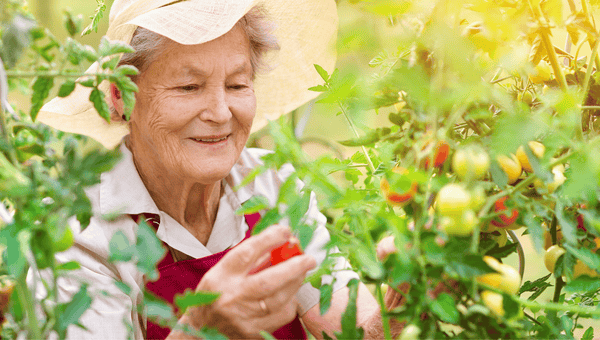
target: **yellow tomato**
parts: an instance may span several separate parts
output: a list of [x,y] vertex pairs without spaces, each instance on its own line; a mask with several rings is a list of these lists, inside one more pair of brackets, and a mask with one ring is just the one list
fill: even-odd
[[592,277],[598,277],[600,276],[595,270],[590,268],[584,263],[580,260],[577,260],[577,261],[573,269],[573,277],[576,278],[582,275],[586,275]]
[[[521,146],[517,149],[516,156],[520,163],[523,170],[532,173],[533,171],[525,150],[523,146]],[[528,145],[533,154],[538,158],[542,158],[545,152],[545,146],[537,141],[529,141]]]
[[508,184],[512,184],[515,183],[521,174],[522,170],[521,165],[517,158],[514,154],[510,154],[510,157],[505,155],[501,155],[496,158],[498,162],[503,171],[507,174],[508,178]]
[[479,179],[484,177],[487,173],[489,169],[489,156],[481,147],[472,146],[458,150],[454,154],[452,161],[452,170],[462,179]]
[[492,313],[498,317],[503,317],[505,313],[503,306],[503,296],[500,294],[495,292],[485,290],[485,291],[481,292],[481,299],[484,304]]
[[565,253],[564,249],[557,245],[553,245],[546,250],[544,257],[544,263],[546,267],[551,273],[555,273],[555,266],[558,259],[559,258]]
[[481,275],[477,277],[477,281],[483,284],[485,284],[498,289],[509,294],[516,294],[520,288],[521,278],[517,270],[510,266],[502,263],[490,256],[484,256],[483,260],[493,269],[497,271],[497,273],[490,273]]

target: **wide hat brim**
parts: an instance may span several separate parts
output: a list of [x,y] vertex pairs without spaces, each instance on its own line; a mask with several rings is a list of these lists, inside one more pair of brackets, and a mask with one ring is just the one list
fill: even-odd
[[[281,49],[265,56],[270,71],[257,74],[254,85],[257,102],[257,110],[252,129],[255,131],[265,126],[269,120],[290,112],[318,95],[307,88],[323,83],[312,64],[318,64],[331,73],[336,64],[335,44],[338,22],[336,6],[334,0],[190,0],[173,2],[173,0],[115,0],[111,13],[107,37],[112,40],[118,40],[129,43],[136,28],[140,26],[167,37],[181,44],[198,44],[213,40],[229,31],[254,6],[261,5],[275,26],[274,32]],[[43,106],[38,116],[39,121],[62,131],[86,135],[95,139],[107,148],[114,148],[129,131],[127,123],[121,122],[107,123],[97,112],[88,98],[92,89],[78,85],[70,95],[64,98],[56,97]],[[104,82],[99,87],[105,94],[108,103],[109,82]],[[86,71],[93,74],[99,69],[98,64],[94,64]]]

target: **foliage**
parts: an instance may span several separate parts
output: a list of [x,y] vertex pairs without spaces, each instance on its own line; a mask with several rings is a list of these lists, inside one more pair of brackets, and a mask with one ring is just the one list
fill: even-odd
[[[600,37],[586,0],[577,5],[569,1],[571,13],[565,16],[559,0],[496,1],[466,0],[394,1],[353,0],[348,3],[370,20],[383,22],[398,31],[391,49],[369,52],[371,73],[367,77],[336,71],[331,74],[314,65],[323,82],[310,89],[322,93],[319,101],[345,118],[355,138],[339,142],[358,151],[348,158],[324,156],[310,161],[288,125],[282,122],[270,124],[276,150],[264,158],[265,166],[254,171],[245,180],[248,184],[258,173],[290,163],[297,171],[284,182],[275,207],[262,197],[251,198],[238,213],[265,211],[256,233],[286,217],[304,247],[310,241],[314,225],[303,219],[313,193],[319,197],[320,210],[329,218],[330,248],[337,247],[341,254],[330,254],[307,281],[320,290],[321,314],[331,307],[332,283],[321,283],[321,276],[333,273],[335,256],[345,256],[363,281],[373,287],[379,303],[383,305],[383,290],[410,283],[405,304],[382,310],[385,338],[391,339],[390,320],[404,322],[422,338],[573,338],[577,333],[590,340],[600,330],[580,327],[583,319],[598,320],[600,291],[600,215],[597,208],[600,180],[599,137],[600,88],[598,48]],[[119,158],[118,151],[103,151],[85,138],[58,132],[34,122],[40,108],[52,93],[65,98],[81,85],[92,89],[89,99],[102,117],[110,121],[110,111],[98,86],[107,80],[120,88],[130,113],[137,88],[130,78],[138,70],[117,65],[117,56],[131,47],[103,39],[97,49],[77,42],[84,23],[82,16],[66,13],[64,28],[71,37],[59,42],[50,31],[38,26],[20,0],[10,0],[1,10],[0,81],[1,117],[0,156],[0,241],[2,245],[1,288],[15,287],[1,337],[47,338],[52,332],[65,338],[68,325],[76,325],[93,298],[84,285],[70,301],[58,301],[55,280],[80,266],[76,263],[58,264],[53,255],[71,246],[73,233],[68,224],[86,227],[92,215],[84,189],[98,182],[98,174],[111,168]],[[502,259],[519,250],[518,237],[513,231],[530,236],[539,252],[555,243],[566,250],[554,263],[555,272],[514,288],[516,270],[499,265],[484,256]],[[134,241],[117,232],[110,241],[110,261],[131,261],[149,277],[156,275],[155,266],[160,257],[160,244],[150,227],[142,223]],[[356,325],[358,281],[350,281],[349,304],[342,315],[342,332],[322,337],[361,338],[370,334]],[[177,319],[170,306],[146,292],[145,305],[149,317],[173,327]],[[40,301],[25,280],[28,269],[47,271],[43,285],[50,288],[46,297]],[[212,303],[219,295],[209,292],[187,293],[175,299],[179,308]],[[380,261],[375,252],[378,241],[392,234],[398,252]],[[25,93],[32,101],[28,110],[8,106],[6,91]],[[385,126],[366,127],[356,122],[363,115],[387,115]],[[569,31],[570,51],[553,46],[552,33],[558,30]],[[96,30],[106,8],[103,0],[97,0],[97,9],[85,33]],[[456,197],[438,202],[438,193],[444,188]],[[553,302],[541,301],[541,293],[549,289],[554,291]],[[202,329],[199,336],[222,338],[215,330]],[[538,141],[545,147],[541,155],[528,144]],[[590,57],[578,55],[584,45],[592,48]],[[466,164],[452,158],[466,149]],[[450,154],[438,152],[441,141],[450,147]],[[95,73],[84,73],[91,63],[99,65]],[[131,293],[126,284],[115,282],[124,293]],[[532,171],[521,172],[525,161]],[[299,179],[305,184],[297,191]]]
[[[305,157],[286,123],[272,124],[271,132],[276,144],[275,153],[265,158],[266,168],[276,168],[290,162],[305,185],[300,195],[317,192],[321,210],[329,217],[332,242],[350,262],[363,281],[377,287],[410,283],[405,304],[381,314],[385,324],[391,319],[419,326],[421,337],[480,338],[574,338],[584,319],[594,320],[600,318],[597,306],[600,245],[598,205],[600,169],[597,152],[600,141],[598,113],[598,32],[585,1],[563,17],[562,1],[468,1],[379,2],[355,0],[350,2],[373,20],[380,20],[400,31],[395,48],[379,53],[372,51],[371,76],[329,74],[318,65],[314,66],[324,82],[310,89],[322,93],[319,102],[339,109],[356,137],[339,143],[357,148],[358,152],[345,160],[324,156],[312,162]],[[518,236],[511,230],[530,235],[538,251],[544,251],[544,243],[560,244],[567,252],[557,260],[555,273],[521,284],[521,290],[508,292],[508,270],[492,268],[482,260],[483,254],[502,259],[518,250]],[[375,256],[375,245],[387,235],[393,235],[398,252],[379,263]],[[355,122],[366,114],[388,114],[389,122],[383,126],[363,127]],[[552,45],[552,31],[568,30],[573,53]],[[475,147],[489,155],[481,162],[471,153],[466,164],[452,161],[453,155]],[[439,142],[450,144],[450,157],[438,167],[429,165],[436,159]],[[286,193],[272,210],[280,214],[300,198]],[[458,184],[464,190],[454,190],[454,200],[438,201],[438,193],[449,184]],[[321,287],[321,303],[327,305],[328,287],[310,278],[315,287]],[[540,294],[548,288],[555,290],[553,302],[541,301]],[[478,279],[488,272],[497,276],[492,287]],[[546,147],[540,156],[527,145],[534,140]],[[593,51],[589,57],[578,56],[582,45],[589,45]],[[345,314],[343,329],[347,335],[354,321]],[[484,291],[499,293],[498,300],[483,299]],[[327,260],[318,272],[332,272]],[[531,172],[522,171],[521,163],[528,162]],[[595,332],[590,326],[583,337],[588,338]],[[573,292],[584,292],[586,303]],[[506,161],[511,153],[521,157]],[[465,167],[479,167],[470,173]]]

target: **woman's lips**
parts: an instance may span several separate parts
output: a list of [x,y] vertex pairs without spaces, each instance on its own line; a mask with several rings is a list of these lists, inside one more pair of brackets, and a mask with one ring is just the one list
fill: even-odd
[[225,142],[229,138],[229,134],[224,136],[217,136],[197,137],[191,137],[190,139],[198,143],[210,145],[213,145]]

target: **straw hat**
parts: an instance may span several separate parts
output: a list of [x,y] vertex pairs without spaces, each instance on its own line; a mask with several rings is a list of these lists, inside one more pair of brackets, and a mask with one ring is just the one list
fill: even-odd
[[[256,76],[254,86],[257,99],[257,110],[252,131],[265,127],[268,119],[273,119],[291,111],[319,95],[306,89],[322,82],[312,64],[318,64],[331,72],[335,64],[335,41],[337,33],[337,16],[335,0],[179,0],[115,0],[110,12],[107,37],[112,40],[119,40],[129,43],[137,26],[141,26],[171,39],[181,44],[200,44],[214,39],[226,33],[255,5],[260,5],[266,10],[268,17],[276,26],[274,32],[281,49],[265,56],[272,70]],[[92,89],[78,85],[72,94],[64,98],[55,98],[43,106],[38,116],[39,121],[63,131],[91,136],[108,148],[114,148],[129,131],[126,123],[108,123],[98,115],[88,98]],[[100,87],[108,98],[109,82],[104,82]],[[87,72],[95,72],[99,66],[94,63]]]

